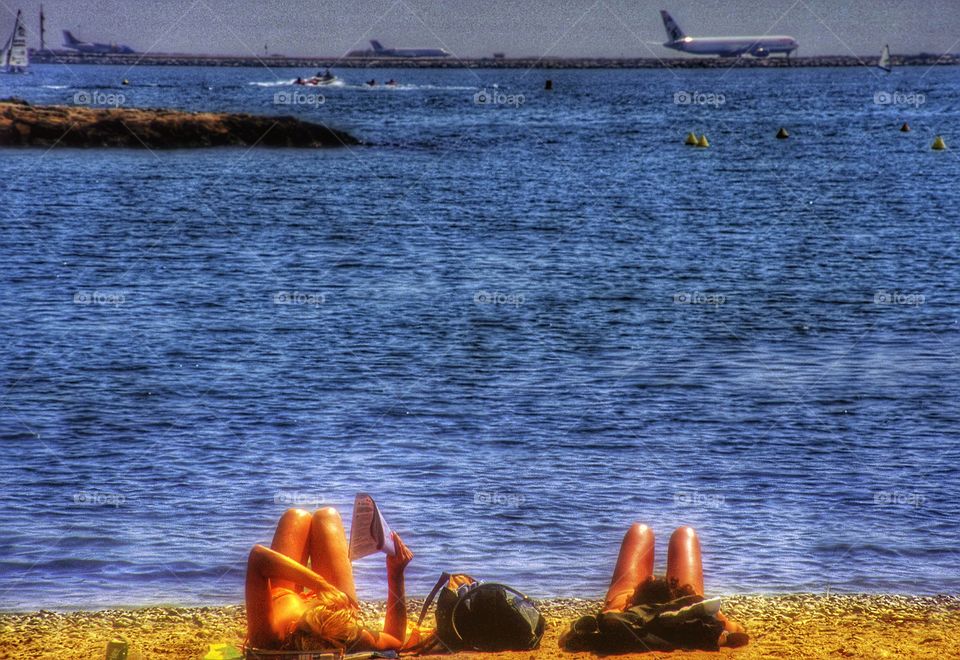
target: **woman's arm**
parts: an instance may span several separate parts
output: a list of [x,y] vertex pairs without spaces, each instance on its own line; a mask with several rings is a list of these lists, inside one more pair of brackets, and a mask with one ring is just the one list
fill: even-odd
[[375,633],[365,630],[362,636],[363,645],[375,651],[400,651],[403,646],[406,635],[406,614],[404,569],[413,557],[413,553],[406,547],[398,535],[394,532],[392,536],[396,552],[393,557],[388,555],[386,560],[388,579],[388,587],[387,606],[383,633]]
[[384,627],[384,632],[402,643],[405,638],[407,619],[406,610],[404,572],[405,568],[413,558],[413,554],[405,545],[399,536],[394,531],[393,538],[395,549],[395,555],[386,558],[388,587],[387,604]]
[[397,533],[393,531],[393,546],[396,550],[393,557],[387,554],[387,613],[383,623],[383,633],[374,633],[364,629],[362,638],[364,645],[376,651],[399,651],[402,647],[407,635],[407,603],[404,593],[403,571],[413,558],[413,553],[405,546]]
[[321,576],[288,556],[261,545],[255,545],[251,552],[248,564],[248,570],[255,570],[265,578],[286,580],[311,589],[316,592],[330,591],[342,593]]

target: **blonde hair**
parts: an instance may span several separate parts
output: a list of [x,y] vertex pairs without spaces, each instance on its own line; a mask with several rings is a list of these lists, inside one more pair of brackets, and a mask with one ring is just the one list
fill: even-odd
[[346,650],[352,647],[361,637],[364,627],[359,611],[355,609],[345,594],[338,591],[325,591],[316,594],[310,599],[311,605],[302,615],[288,641],[288,645],[294,650],[321,650],[334,648]]

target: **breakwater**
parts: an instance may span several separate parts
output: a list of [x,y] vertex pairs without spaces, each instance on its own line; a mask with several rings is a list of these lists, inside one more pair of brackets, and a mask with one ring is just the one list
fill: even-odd
[[[226,56],[167,54],[88,54],[63,51],[50,51],[32,53],[32,61],[41,64],[111,64],[120,65],[258,67],[298,68],[448,68],[559,69],[675,69],[728,68],[839,67],[875,66],[878,60],[877,56],[863,57],[843,55],[809,57],[729,58],[704,57],[656,58],[539,58],[535,57],[515,58],[408,58],[241,56]],[[892,66],[954,66],[960,63],[960,57],[950,54],[914,54],[892,56]]]

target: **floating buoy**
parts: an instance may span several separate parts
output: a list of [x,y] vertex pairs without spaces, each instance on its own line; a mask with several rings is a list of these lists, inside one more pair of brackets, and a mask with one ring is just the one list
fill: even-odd
[[695,133],[689,132],[687,135],[684,143],[688,146],[697,146],[698,142],[698,139]]
[[936,136],[935,140],[932,146],[932,150],[944,150],[947,148],[945,142],[941,136]]
[[553,90],[553,83],[552,79],[548,79],[545,83],[545,90],[549,91]]
[[782,127],[781,127],[776,135],[777,140],[778,139],[788,139],[790,136],[786,129]]
[[122,82],[122,85],[128,85],[130,84],[128,79],[124,79]]
[[900,128],[900,132],[906,133],[911,131],[909,124],[905,122]]
[[706,135],[704,133],[699,139],[696,146],[700,148],[708,148],[710,145]]

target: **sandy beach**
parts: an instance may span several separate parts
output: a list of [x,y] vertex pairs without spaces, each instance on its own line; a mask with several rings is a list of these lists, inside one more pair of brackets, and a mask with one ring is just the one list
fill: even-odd
[[[764,658],[956,658],[956,639],[960,637],[960,596],[921,597],[886,595],[797,595],[775,596],[735,596],[724,598],[724,611],[745,625],[752,636],[750,646],[735,650],[724,649],[719,653],[648,653],[637,657],[681,657],[687,659],[735,657],[745,660]],[[243,606],[193,608],[161,607],[56,613],[48,611],[0,614],[0,658],[102,659],[106,645],[112,639],[124,639],[130,644],[129,660],[202,658],[210,644],[225,642],[241,645],[246,627]],[[549,624],[539,652],[492,654],[458,654],[450,658],[500,658],[507,660],[565,657],[570,659],[592,657],[586,654],[565,654],[558,649],[557,641],[565,622],[599,607],[596,601],[577,599],[556,599],[539,603]],[[368,620],[380,619],[383,603],[365,604]],[[410,601],[411,613],[417,606],[417,601]]]

